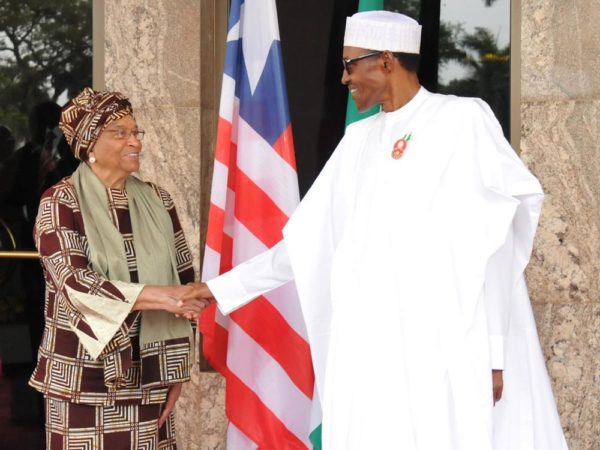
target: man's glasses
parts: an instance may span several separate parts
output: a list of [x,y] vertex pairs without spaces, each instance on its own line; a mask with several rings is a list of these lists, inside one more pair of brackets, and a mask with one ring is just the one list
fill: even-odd
[[112,133],[114,138],[119,140],[123,140],[127,139],[133,135],[138,141],[142,141],[146,131],[138,130],[132,130],[117,128],[119,129],[106,129],[103,131],[107,132]]
[[351,66],[355,63],[361,60],[384,53],[383,51],[374,51],[369,53],[352,58],[348,59],[342,58],[342,62],[344,70],[350,75],[351,73]]

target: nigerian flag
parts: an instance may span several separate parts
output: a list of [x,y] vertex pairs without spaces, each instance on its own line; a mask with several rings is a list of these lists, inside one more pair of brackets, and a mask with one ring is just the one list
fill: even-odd
[[[349,94],[347,106],[346,121],[346,126],[354,122],[379,112],[381,106],[376,105],[364,112],[358,112],[355,103],[350,94]],[[364,11],[379,10],[383,10],[383,0],[359,0],[358,12]]]
[[[322,430],[322,426],[320,421],[322,416],[320,408],[320,401],[318,398],[315,383],[315,391],[313,397],[313,406],[312,417],[311,419],[314,425],[314,428],[310,435],[310,440],[313,446],[313,450],[321,450],[322,448],[321,434]],[[379,112],[381,106],[377,105],[368,110],[361,113],[357,111],[356,105],[350,94],[349,94],[347,106],[346,121],[346,126],[354,122]],[[383,10],[383,0],[359,0],[358,12],[376,10]]]

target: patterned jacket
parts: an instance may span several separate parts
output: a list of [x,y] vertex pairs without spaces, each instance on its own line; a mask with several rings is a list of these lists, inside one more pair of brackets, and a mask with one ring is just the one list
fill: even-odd
[[[139,341],[140,311],[130,311],[142,287],[138,280],[132,230],[126,192],[120,189],[107,189],[111,218],[123,236],[131,282],[108,280],[92,270],[88,258],[88,244],[76,192],[68,177],[43,193],[34,231],[36,245],[40,254],[46,283],[44,335],[39,349],[37,366],[30,380],[31,386],[45,395],[64,398],[75,403],[98,405],[111,405],[117,403],[161,403],[165,401],[169,383],[188,380],[191,362],[190,349],[191,344],[187,338],[173,339],[140,352]],[[195,280],[191,257],[172,199],[166,191],[159,187],[151,184],[171,217],[174,231],[179,278],[182,284]],[[92,358],[85,347],[91,344],[104,348],[96,359]],[[84,297],[92,307],[86,307],[79,299]]]

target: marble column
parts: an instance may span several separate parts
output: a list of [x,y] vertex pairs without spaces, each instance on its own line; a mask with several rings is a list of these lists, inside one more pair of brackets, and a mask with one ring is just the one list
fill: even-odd
[[598,32],[600,10],[595,0],[528,0],[521,4],[521,155],[543,184],[546,195],[545,205],[528,274],[529,285],[540,334],[562,421],[571,450],[600,450],[600,211],[599,207],[600,191],[600,38]]
[[[140,177],[162,185],[172,196],[191,250],[196,270],[200,267],[202,235],[205,224],[210,184],[210,168],[212,164],[222,64],[222,53],[225,25],[215,26],[216,22],[226,17],[226,2],[215,0],[111,0],[102,2],[101,11],[104,15],[104,88],[124,92],[131,100],[139,126],[146,131]],[[186,384],[176,408],[176,416],[179,447],[185,450],[206,449],[223,449],[226,423],[224,412],[224,384],[221,376],[213,372],[200,371],[200,364],[196,362],[191,383]],[[223,30],[220,35],[214,30]]]

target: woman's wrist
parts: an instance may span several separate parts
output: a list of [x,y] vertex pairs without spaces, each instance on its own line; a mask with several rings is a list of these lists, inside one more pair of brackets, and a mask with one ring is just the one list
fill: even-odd
[[204,297],[197,292],[195,292],[193,287],[188,285],[169,285],[165,286],[159,285],[146,285],[142,290],[138,296],[132,310],[163,310],[174,314],[179,317],[195,317],[207,306],[211,303],[210,299]]
[[134,304],[133,310],[169,310],[176,307],[178,300],[174,297],[175,292],[171,286],[145,285]]

